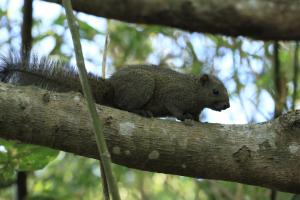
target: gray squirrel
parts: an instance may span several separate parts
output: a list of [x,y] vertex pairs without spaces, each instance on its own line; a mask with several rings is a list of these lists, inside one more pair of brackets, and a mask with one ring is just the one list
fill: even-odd
[[[116,72],[108,79],[99,78],[89,73],[89,80],[96,103],[113,107],[148,117],[163,117],[168,116],[175,117],[182,121],[189,119],[199,121],[199,116],[204,108],[208,108],[218,111],[224,110],[230,107],[227,90],[221,81],[213,75],[205,74],[197,76],[179,73],[173,70],[154,65],[134,65],[125,67]],[[18,53],[10,52],[9,56],[1,56],[0,61],[0,81],[20,85],[35,85],[42,88],[59,92],[67,92],[69,91],[82,92],[78,74],[73,67],[60,61],[56,61],[47,57],[42,57],[32,56],[26,64]]]

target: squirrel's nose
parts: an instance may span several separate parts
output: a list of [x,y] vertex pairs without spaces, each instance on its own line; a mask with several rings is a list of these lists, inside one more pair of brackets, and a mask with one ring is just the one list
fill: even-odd
[[228,102],[229,103],[225,103],[223,106],[223,108],[224,110],[230,107],[230,103]]

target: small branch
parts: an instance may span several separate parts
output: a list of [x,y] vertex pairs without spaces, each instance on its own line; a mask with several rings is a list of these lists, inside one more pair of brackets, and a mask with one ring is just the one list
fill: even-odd
[[32,14],[33,10],[32,5],[32,0],[24,0],[23,11],[23,15],[22,32],[22,46],[21,53],[22,57],[26,60],[23,62],[27,62],[28,56],[28,55],[30,52],[32,44],[32,29],[33,19]]
[[[283,109],[286,97],[283,88],[285,87],[285,83],[283,82],[284,74],[281,74],[281,69],[279,53],[280,47],[279,42],[274,42],[273,49],[273,56],[274,80],[274,86],[275,96],[274,100],[275,104],[274,113],[274,118],[276,118],[282,114]],[[277,191],[273,189],[270,192],[270,200],[276,200],[277,196]]]
[[[265,123],[242,125],[227,125],[203,123],[195,123],[193,127],[186,126],[182,123],[168,120],[146,118],[124,111],[98,105],[97,109],[100,117],[104,124],[104,135],[114,163],[137,169],[200,178],[225,180],[266,187],[287,192],[300,193],[300,110],[293,111]],[[27,143],[40,145],[69,152],[86,157],[99,158],[93,130],[88,111],[86,107],[86,103],[79,93],[54,93],[34,87],[20,87],[0,83],[0,138],[17,140]]]
[[[105,38],[104,53],[103,51],[102,68],[102,78],[105,79],[106,71],[106,62],[108,46],[109,36],[108,31]],[[105,172],[103,171],[103,167],[101,167],[100,170],[101,170],[102,178],[104,181],[102,183],[103,187],[103,191],[105,199],[105,200],[109,200],[110,199],[109,194],[108,184],[106,180]]]
[[109,33],[107,32],[105,39],[104,51],[103,52],[102,67],[102,78],[105,79],[106,75],[106,66],[107,54],[108,50],[109,38]]
[[274,116],[275,118],[281,115],[283,111],[284,107],[286,103],[287,91],[285,74],[283,70],[281,69],[280,60],[279,54],[280,46],[278,42],[274,42],[273,51],[273,57],[274,79],[274,83],[275,97],[274,95],[275,107]]
[[[76,59],[77,64],[81,83],[83,90],[83,92],[87,102],[87,106],[92,120],[96,138],[97,145],[101,160],[100,166],[102,165],[104,169],[102,171],[106,175],[102,176],[102,180],[103,179],[107,178],[107,182],[109,190],[113,200],[119,200],[120,198],[117,185],[114,179],[110,163],[111,163],[110,156],[103,133],[103,126],[102,122],[99,118],[96,110],[95,103],[94,98],[93,100],[91,89],[88,80],[87,72],[85,67],[83,55],[80,42],[80,37],[77,23],[75,18],[70,0],[62,0],[63,4],[65,8],[68,23],[72,36]],[[104,184],[103,186],[104,190],[106,188]],[[105,191],[105,196],[107,193]]]
[[[30,52],[32,44],[32,35],[33,15],[33,0],[24,0],[23,9],[23,19],[21,32],[22,38],[22,46],[20,54],[22,56],[24,64],[25,63],[27,63],[29,59]],[[18,171],[17,174],[17,195],[16,195],[18,200],[25,200],[28,194],[27,185],[27,172],[23,171]]]
[[293,88],[292,105],[292,110],[295,110],[296,103],[297,97],[298,84],[299,70],[299,43],[300,42],[296,41],[294,53],[294,67],[293,71],[294,69],[293,82]]

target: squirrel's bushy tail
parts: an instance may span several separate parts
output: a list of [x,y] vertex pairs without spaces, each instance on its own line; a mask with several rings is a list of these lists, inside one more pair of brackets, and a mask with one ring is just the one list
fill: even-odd
[[[26,61],[17,53],[12,51],[6,56],[0,56],[0,81],[13,84],[20,85],[33,85],[49,90],[59,92],[66,92],[73,91],[82,93],[82,90],[78,74],[74,67],[68,64],[61,61],[52,59],[48,57],[39,57],[35,55],[30,56],[30,59]],[[93,93],[96,102],[101,104],[110,105],[113,95],[113,90],[111,86],[108,82],[103,79],[89,73],[89,80]]]

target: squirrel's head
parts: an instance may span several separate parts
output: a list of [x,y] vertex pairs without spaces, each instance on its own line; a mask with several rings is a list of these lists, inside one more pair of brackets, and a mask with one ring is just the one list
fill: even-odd
[[204,74],[198,78],[199,83],[201,86],[201,103],[203,100],[204,105],[209,108],[213,110],[219,111],[224,110],[230,107],[228,93],[223,83],[216,77],[212,75]]

